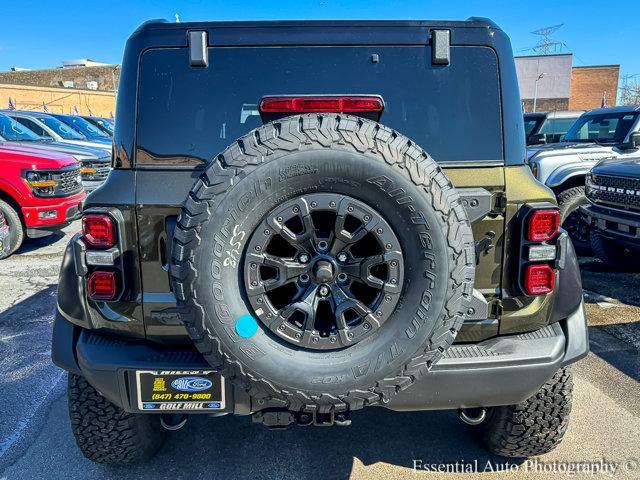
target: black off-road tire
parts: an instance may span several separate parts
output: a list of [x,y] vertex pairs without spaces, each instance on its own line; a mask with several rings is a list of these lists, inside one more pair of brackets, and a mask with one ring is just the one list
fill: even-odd
[[591,244],[594,255],[607,265],[619,271],[640,271],[640,259],[638,258],[640,251],[632,251],[628,249],[622,244],[618,243],[595,232],[591,234]]
[[570,237],[577,252],[585,254],[590,252],[591,246],[589,235],[589,227],[585,220],[580,217],[575,218],[580,215],[578,210],[580,206],[585,206],[589,204],[588,200],[585,195],[585,190],[583,186],[578,186],[563,191],[558,194],[557,198],[560,216],[560,223],[562,227],[569,216],[573,214],[573,219],[582,222],[581,227],[586,228],[586,233],[581,238],[577,238],[572,231],[569,231]]
[[[457,192],[431,156],[404,136],[375,122],[347,115],[329,114],[309,114],[289,117],[266,124],[239,139],[217,156],[192,188],[180,214],[173,241],[171,277],[182,318],[195,345],[213,367],[220,370],[226,379],[249,392],[258,408],[274,407],[298,411],[338,412],[383,403],[427,374],[453,341],[463,321],[472,294],[475,269],[474,244],[470,224]],[[311,352],[282,343],[263,327],[249,340],[239,337],[233,326],[238,317],[251,312],[244,292],[242,265],[244,251],[256,218],[262,219],[274,205],[308,192],[319,193],[328,191],[349,195],[383,210],[401,240],[414,245],[426,242],[424,246],[406,254],[413,273],[399,303],[403,319],[390,319],[376,332],[380,333],[342,351]],[[416,232],[420,228],[431,229],[422,242]],[[431,247],[433,260],[424,252]],[[425,211],[430,225],[424,225]]]
[[486,419],[480,426],[484,442],[488,450],[497,455],[508,457],[526,458],[541,455],[549,452],[559,445],[562,440],[568,425],[571,408],[573,385],[571,370],[566,367],[558,370],[554,376],[540,388],[538,392],[521,404],[497,407],[491,408]]
[[72,429],[78,446],[86,458],[98,463],[123,465],[142,462],[152,457],[165,441],[167,433],[160,423],[160,415],[129,414],[109,401],[98,392],[81,376],[69,374],[68,383],[68,400]]
[[0,209],[4,215],[6,221],[9,226],[10,233],[9,238],[9,247],[4,249],[4,257],[0,256],[0,258],[6,258],[18,250],[24,241],[25,235],[25,231],[20,216],[13,206],[2,200],[0,200]]

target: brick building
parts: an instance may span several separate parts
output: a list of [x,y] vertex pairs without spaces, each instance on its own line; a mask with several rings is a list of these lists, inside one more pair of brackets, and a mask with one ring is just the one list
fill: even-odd
[[619,74],[619,65],[612,65],[573,67],[573,57],[570,53],[558,55],[544,55],[517,57],[515,59],[521,96],[525,112],[533,111],[535,97],[536,111],[579,110],[587,110],[600,107],[605,96],[609,107],[616,104]]
[[619,75],[619,65],[604,65],[602,66],[581,66],[572,68],[571,89],[569,101],[569,110],[585,110],[600,107],[603,95],[605,94],[608,106],[614,106],[616,103]]
[[10,99],[17,109],[32,110],[43,110],[43,104],[47,106],[48,110],[55,113],[73,113],[75,108],[82,115],[95,115],[107,117],[115,114],[115,93],[118,87],[120,69],[119,65],[110,65],[86,59],[62,61],[62,66],[58,68],[38,70],[17,69],[0,73],[0,108],[7,108]]

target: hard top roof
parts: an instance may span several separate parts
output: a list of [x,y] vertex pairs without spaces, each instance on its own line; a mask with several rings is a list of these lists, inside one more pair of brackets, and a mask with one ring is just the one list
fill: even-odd
[[605,108],[600,108],[591,110],[586,113],[589,115],[603,114],[612,113],[632,113],[640,111],[640,105],[626,105],[622,106],[618,106]]
[[443,20],[278,20],[244,21],[207,21],[185,22],[169,22],[164,19],[155,19],[144,22],[137,30],[167,29],[174,29],[191,30],[199,28],[243,28],[312,27],[437,27],[460,28],[477,28],[482,27],[499,28],[494,22],[489,19],[481,17],[471,17],[463,21]]

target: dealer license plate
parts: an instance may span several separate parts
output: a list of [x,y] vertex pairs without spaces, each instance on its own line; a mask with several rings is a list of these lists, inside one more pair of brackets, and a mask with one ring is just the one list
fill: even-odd
[[212,371],[136,371],[137,402],[139,410],[178,410],[201,411],[220,410],[225,408],[225,386],[224,379],[219,373]]

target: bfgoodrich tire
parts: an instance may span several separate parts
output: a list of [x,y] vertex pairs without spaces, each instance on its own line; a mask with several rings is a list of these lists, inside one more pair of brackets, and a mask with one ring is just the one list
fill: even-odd
[[[291,117],[262,126],[232,144],[215,159],[193,187],[182,209],[174,236],[171,272],[175,291],[188,332],[208,362],[232,382],[248,390],[258,406],[287,408],[294,411],[343,411],[383,402],[427,373],[457,335],[472,292],[475,263],[472,234],[466,213],[453,186],[429,155],[402,135],[377,123],[345,115],[318,114]],[[270,287],[285,285],[295,293],[270,298]],[[348,237],[367,238],[368,254]],[[370,286],[377,293],[366,296],[358,281]],[[262,272],[265,264],[277,272]]]
[[554,376],[540,388],[538,392],[522,403],[515,405],[496,407],[490,409],[487,419],[482,423],[480,427],[486,447],[493,453],[502,456],[524,458],[541,455],[549,452],[559,445],[567,429],[571,407],[573,384],[570,368],[566,367],[558,370]]
[[165,441],[167,431],[160,425],[160,415],[129,414],[109,401],[98,392],[82,377],[69,373],[68,386],[68,399],[71,424],[77,445],[85,457],[95,462],[109,464],[130,464],[142,462],[152,457]]

